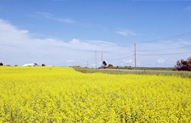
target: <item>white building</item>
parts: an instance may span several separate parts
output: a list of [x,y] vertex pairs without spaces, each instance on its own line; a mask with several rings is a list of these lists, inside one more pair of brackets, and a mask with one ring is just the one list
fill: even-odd
[[26,67],[29,66],[27,67],[39,66],[37,63],[31,63],[27,64],[22,65]]

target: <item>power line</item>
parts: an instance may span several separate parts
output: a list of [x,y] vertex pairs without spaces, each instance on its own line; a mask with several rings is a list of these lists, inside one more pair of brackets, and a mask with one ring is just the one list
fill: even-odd
[[135,55],[133,54],[131,55],[130,55],[118,58],[106,59],[109,60],[119,60],[132,57],[133,56]]
[[[190,35],[191,33],[191,32],[188,32],[184,33],[175,35],[162,38],[152,40],[148,40],[139,42],[136,43],[140,44],[150,42],[158,41],[171,38],[178,37],[186,35]],[[156,55],[154,56],[159,55],[169,55],[184,54],[191,53],[191,52],[176,52],[178,53],[173,53],[159,54],[136,54],[137,55],[147,56],[151,56]],[[182,47],[171,48],[165,49],[161,49],[147,50],[136,50],[139,51],[159,51],[166,50],[179,49],[189,47],[191,47],[191,46],[184,46]],[[134,54],[127,56],[118,58],[106,59],[109,60],[119,60],[132,57],[132,56],[136,56],[135,55],[135,53]],[[97,68],[97,51],[95,51],[95,68]],[[101,54],[101,60],[103,60],[103,54]],[[132,43],[130,46],[129,44],[129,47],[133,45]],[[112,52],[111,50],[110,52]]]
[[178,37],[185,35],[187,35],[191,34],[191,32],[188,32],[184,33],[171,36],[166,37],[153,40],[149,40],[140,42],[137,43],[141,44],[140,43],[150,42],[162,40],[171,38]]
[[165,49],[161,49],[149,50],[137,50],[140,51],[155,51],[166,50],[179,49],[184,48],[191,47],[191,46],[182,46],[184,47],[171,48]]
[[136,54],[139,55],[146,56],[159,55],[170,55],[183,54],[191,53],[191,52],[180,52],[178,53],[173,53],[161,54]]
[[[173,37],[178,37],[186,35],[191,35],[191,32],[185,32],[187,33],[183,33],[175,35],[170,36],[157,39],[149,40],[148,40],[137,42],[135,43],[140,44],[150,42],[158,41],[166,39],[175,38]],[[128,47],[130,47],[134,45],[135,44],[129,44]],[[145,51],[156,51],[154,50],[144,50]],[[161,50],[168,50],[166,49],[158,49]],[[142,50],[138,50],[138,51],[142,51]],[[190,47],[191,47],[191,46],[187,46]],[[182,48],[184,48],[183,46]],[[173,47],[172,49],[174,49]],[[181,48],[181,47],[180,46],[180,48]],[[111,51],[110,50],[110,52],[111,52]]]

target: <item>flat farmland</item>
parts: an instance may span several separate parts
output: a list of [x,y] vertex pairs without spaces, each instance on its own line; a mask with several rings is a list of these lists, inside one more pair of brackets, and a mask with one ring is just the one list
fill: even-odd
[[63,67],[0,67],[0,122],[10,122],[14,123],[23,122],[39,123],[41,122],[50,123],[54,122],[79,123],[81,122],[103,123],[107,122],[114,123],[155,122],[191,122],[191,79],[187,77],[183,78],[179,76],[157,75],[127,74],[90,73],[83,73],[75,71],[73,68]]

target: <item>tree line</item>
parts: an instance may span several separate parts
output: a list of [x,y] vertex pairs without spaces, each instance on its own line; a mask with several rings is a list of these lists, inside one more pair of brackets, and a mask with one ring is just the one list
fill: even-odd
[[[0,61],[0,66],[12,66],[10,65],[5,65],[1,62]],[[39,66],[37,63],[34,63],[35,66]],[[40,66],[47,66],[44,64],[44,63]],[[15,65],[13,66],[17,66],[19,65]]]
[[[189,59],[184,60],[182,59],[177,61],[175,66],[175,70],[182,71],[191,71],[191,57],[187,58]],[[98,68],[101,69],[111,68],[115,67],[111,64],[107,64],[106,61],[103,61],[102,64],[102,66]],[[0,64],[0,66],[4,66],[4,65],[1,61]],[[40,66],[46,66],[44,63]],[[126,68],[131,69],[132,69],[130,65],[129,67]],[[7,66],[12,66],[10,65],[5,65]],[[19,65],[14,65],[17,66]]]
[[[174,69],[174,70],[181,71],[191,71],[191,57],[187,58],[189,59],[184,60],[182,59],[177,61],[175,66]],[[120,67],[116,66],[118,67],[115,67],[111,64],[106,65],[108,64],[104,61],[102,62],[102,66],[98,68],[101,69],[105,69],[109,68],[113,69],[111,68],[120,69],[122,68],[127,69],[132,69],[132,67],[130,66]]]

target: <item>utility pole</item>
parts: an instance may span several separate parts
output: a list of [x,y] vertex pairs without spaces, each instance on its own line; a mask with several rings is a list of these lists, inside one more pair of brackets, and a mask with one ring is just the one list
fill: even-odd
[[103,62],[103,52],[101,52],[101,65]]
[[97,51],[95,49],[95,69],[97,69]]
[[88,67],[88,59],[87,61],[87,69]]
[[136,69],[136,43],[134,43],[134,57],[135,67],[135,71]]

